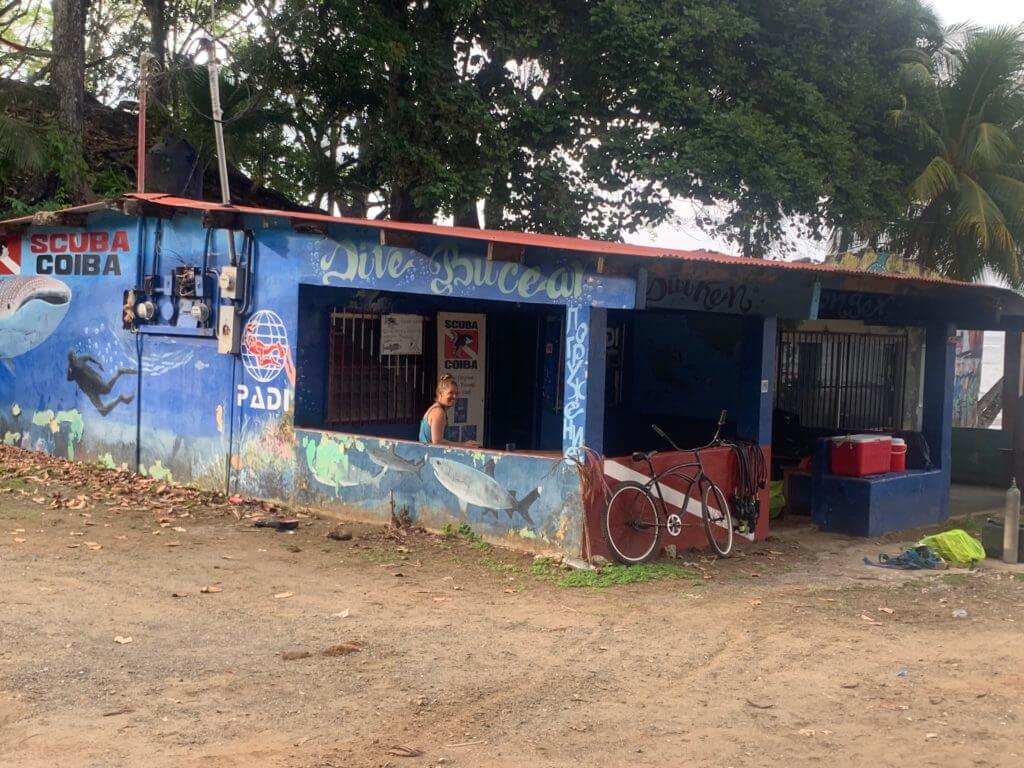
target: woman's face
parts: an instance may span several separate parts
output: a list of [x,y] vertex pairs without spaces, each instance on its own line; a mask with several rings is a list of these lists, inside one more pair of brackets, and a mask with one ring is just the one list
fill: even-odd
[[458,386],[452,386],[442,390],[438,398],[438,402],[445,407],[451,407],[455,402],[459,394]]

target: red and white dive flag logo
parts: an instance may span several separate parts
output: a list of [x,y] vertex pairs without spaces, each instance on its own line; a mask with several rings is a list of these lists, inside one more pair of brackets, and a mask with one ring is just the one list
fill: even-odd
[[0,238],[0,275],[18,275],[21,271],[21,242],[20,237],[13,237],[11,238]]

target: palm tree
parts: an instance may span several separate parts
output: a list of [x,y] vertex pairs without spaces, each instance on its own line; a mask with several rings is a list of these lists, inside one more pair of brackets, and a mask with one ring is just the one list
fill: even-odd
[[911,203],[906,221],[895,228],[891,235],[906,257],[915,257],[921,266],[961,280],[977,280],[987,268],[1014,286],[1024,286],[1024,27],[1002,27],[986,30],[962,27],[948,31],[947,44],[930,59],[907,62],[902,69],[903,104],[890,114],[896,125],[916,131],[922,150],[921,171],[908,187]]

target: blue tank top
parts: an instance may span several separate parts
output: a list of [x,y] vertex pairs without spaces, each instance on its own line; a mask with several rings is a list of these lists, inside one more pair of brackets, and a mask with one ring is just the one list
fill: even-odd
[[[432,443],[432,433],[431,426],[427,418],[427,414],[436,407],[442,407],[436,403],[429,407],[421,420],[419,432],[419,441],[423,443],[430,444]],[[445,426],[447,420],[445,415]]]

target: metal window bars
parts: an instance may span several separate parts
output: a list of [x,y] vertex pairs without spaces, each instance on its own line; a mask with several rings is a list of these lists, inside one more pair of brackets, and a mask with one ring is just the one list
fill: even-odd
[[331,327],[329,354],[327,421],[331,425],[350,425],[384,423],[416,423],[432,398],[434,361],[433,324],[432,319],[424,316],[424,342],[421,354],[382,354],[380,348],[382,313],[368,312],[346,312],[334,310],[330,315]]
[[905,382],[907,368],[908,332],[885,334],[820,332],[781,330],[779,334],[776,397],[775,408],[797,414],[803,427],[843,430],[897,430],[903,427]]

